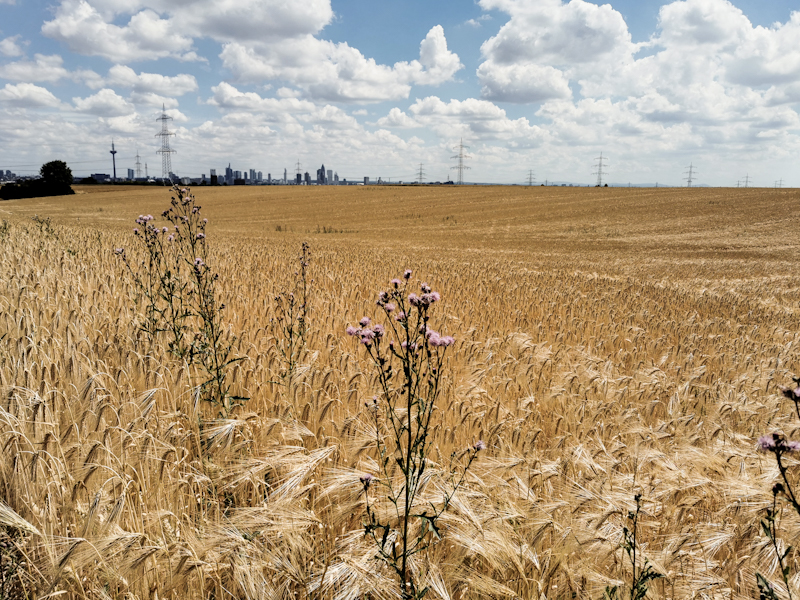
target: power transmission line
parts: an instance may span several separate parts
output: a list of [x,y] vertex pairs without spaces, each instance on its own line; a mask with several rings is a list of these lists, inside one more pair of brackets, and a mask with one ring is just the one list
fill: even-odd
[[425,178],[425,173],[423,170],[423,163],[419,163],[419,168],[417,176],[417,179],[418,183],[422,184]]
[[595,165],[596,171],[592,174],[597,175],[597,181],[596,186],[600,187],[604,184],[602,179],[604,175],[607,175],[607,172],[602,169],[608,165],[604,162],[608,159],[603,158],[603,153],[601,152],[600,156],[595,159],[597,162]]
[[692,185],[694,178],[695,171],[692,163],[691,162],[688,168],[688,171],[684,172],[689,174],[688,175],[688,176],[683,179],[687,182],[687,187],[692,187]]
[[749,174],[747,174],[744,181],[744,187],[747,188],[749,187],[750,181]]
[[527,182],[528,187],[533,185],[535,181],[533,173],[533,170],[529,170]]
[[450,169],[456,169],[458,173],[457,185],[463,185],[463,171],[471,168],[464,164],[465,159],[472,158],[469,156],[464,154],[464,148],[468,149],[470,146],[464,146],[462,137],[459,144],[455,149],[458,153],[450,158],[454,159],[458,159],[458,164]]
[[782,188],[783,183],[782,180],[782,179],[779,180],[775,182],[775,187],[778,188]]
[[166,114],[164,105],[162,103],[162,115],[156,120],[162,122],[162,129],[160,133],[156,134],[156,137],[161,137],[161,148],[156,152],[162,155],[162,181],[171,181],[171,174],[172,170],[171,163],[171,154],[177,152],[170,148],[169,140],[170,136],[176,135],[168,130],[168,121],[173,119]]

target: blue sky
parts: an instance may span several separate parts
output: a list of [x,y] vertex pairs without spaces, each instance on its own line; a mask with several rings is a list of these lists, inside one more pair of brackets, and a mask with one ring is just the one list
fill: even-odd
[[173,171],[195,177],[214,168],[257,169],[275,176],[299,162],[312,173],[323,162],[342,177],[412,179],[420,162],[431,181],[453,176],[453,147],[462,139],[469,148],[469,181],[522,183],[531,168],[538,180],[592,183],[594,156],[608,156],[608,181],[680,185],[689,162],[697,166],[699,183],[728,186],[749,175],[755,185],[771,187],[778,181],[800,187],[797,158],[800,153],[800,15],[795,2],[742,0],[613,1],[605,5],[577,0],[479,0],[472,2],[341,0],[37,0],[0,0],[0,168],[28,174],[50,159],[66,159],[77,175],[110,171],[109,145],[115,139],[119,171],[132,167],[137,150],[151,175],[160,175],[156,119],[163,104],[172,119]]

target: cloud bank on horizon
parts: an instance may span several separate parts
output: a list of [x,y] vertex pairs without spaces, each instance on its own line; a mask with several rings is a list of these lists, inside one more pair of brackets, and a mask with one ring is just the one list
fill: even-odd
[[[541,179],[590,183],[593,159],[601,151],[610,158],[611,181],[681,183],[685,165],[699,165],[699,182],[729,186],[748,173],[757,185],[771,187],[780,177],[786,185],[800,186],[793,166],[800,151],[800,10],[771,25],[759,25],[729,0],[679,0],[651,5],[658,27],[636,43],[621,9],[628,0],[599,5],[580,0],[479,0],[456,21],[423,23],[427,13],[419,3],[417,18],[428,32],[415,38],[401,24],[376,23],[374,28],[340,28],[349,38],[334,42],[325,32],[353,16],[348,5],[319,0],[298,3],[275,0],[59,0],[51,11],[3,20],[0,43],[0,168],[34,173],[42,162],[57,158],[73,163],[76,173],[109,172],[107,147],[114,137],[121,167],[139,150],[158,175],[156,116],[163,105],[175,122],[174,171],[192,177],[226,165],[280,175],[298,159],[312,172],[323,161],[345,178],[376,177],[411,180],[419,162],[434,180],[448,177],[453,146],[462,139],[470,146],[470,181],[523,182],[530,168]],[[418,52],[385,60],[395,47],[372,58],[383,34]],[[21,2],[0,0],[1,13],[22,15]],[[448,35],[458,40],[458,53],[448,42]]]

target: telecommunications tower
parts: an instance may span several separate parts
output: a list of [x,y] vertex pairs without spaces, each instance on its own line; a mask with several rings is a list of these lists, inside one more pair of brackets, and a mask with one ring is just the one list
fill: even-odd
[[423,163],[419,163],[419,169],[417,175],[417,180],[419,184],[422,184],[425,178],[425,173],[423,169]]
[[171,154],[177,151],[170,149],[169,138],[176,134],[168,130],[168,121],[173,119],[165,113],[165,105],[162,104],[162,114],[157,120],[162,122],[162,128],[160,133],[155,136],[161,138],[161,148],[156,152],[162,155],[162,181],[171,181],[171,174],[172,170],[171,163]]
[[687,181],[687,187],[692,187],[692,184],[694,179],[694,175],[696,172],[693,167],[693,163],[690,163],[690,165],[685,173],[689,175],[683,179]]
[[459,186],[463,184],[463,171],[471,168],[464,164],[465,159],[472,158],[469,156],[464,154],[464,150],[469,148],[468,146],[464,146],[462,137],[459,144],[454,150],[458,152],[458,153],[450,158],[458,160],[458,164],[450,169],[456,169],[458,173],[458,178],[456,182]]
[[597,162],[595,165],[596,171],[592,174],[597,175],[597,180],[596,187],[602,187],[603,183],[603,176],[608,174],[604,171],[604,167],[607,167],[606,160],[601,152],[600,156],[595,159]]
[[117,152],[115,149],[114,142],[112,138],[112,148],[110,152],[112,154],[113,172],[113,181],[116,182],[116,173],[115,156]]
[[138,147],[137,150],[135,167],[136,177],[137,179],[141,179],[142,175],[140,156],[138,152]]

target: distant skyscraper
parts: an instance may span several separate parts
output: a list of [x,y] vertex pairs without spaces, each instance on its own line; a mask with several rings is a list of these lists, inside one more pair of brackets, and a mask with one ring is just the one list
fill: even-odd
[[368,185],[370,180],[368,176],[365,176],[364,179],[364,185]]
[[256,179],[259,183],[263,181],[263,173],[260,171],[257,172],[257,177]]
[[327,169],[326,180],[326,185],[330,185],[334,183],[333,178],[333,171],[329,169],[328,171]]
[[284,169],[283,182],[284,184],[288,183],[287,174],[287,170],[286,168]]
[[304,178],[306,185],[310,185],[311,183],[311,181],[310,174],[307,172],[304,173]]
[[130,180],[134,180],[135,178],[135,173],[134,169],[127,168],[127,174],[128,172],[127,179]]
[[339,172],[335,173],[333,177],[333,181],[334,185],[338,185],[339,183],[339,178],[338,173]]
[[225,171],[225,180],[228,185],[233,185],[234,175],[234,174],[229,162],[229,164]]
[[268,173],[267,176],[267,183],[270,184],[272,183],[271,174],[272,173]]
[[255,169],[250,169],[249,172],[249,178],[251,181],[255,181],[256,179],[256,173]]

